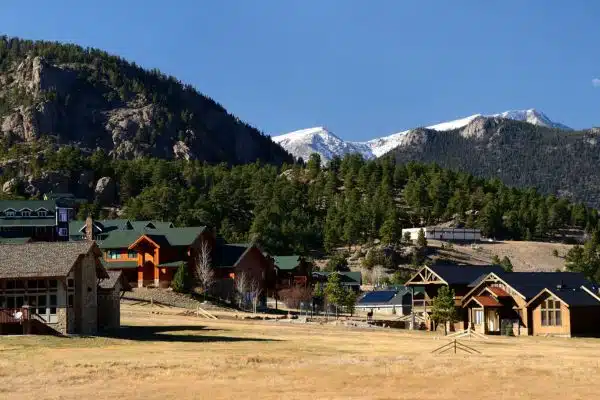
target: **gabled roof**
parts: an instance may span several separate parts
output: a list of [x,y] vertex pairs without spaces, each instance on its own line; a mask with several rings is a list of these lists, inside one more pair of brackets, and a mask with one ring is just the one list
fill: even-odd
[[55,212],[56,210],[56,204],[55,200],[0,200],[0,213],[7,209],[12,209],[17,211],[26,208],[32,210],[36,210],[39,208],[44,208],[48,211]]
[[172,246],[188,246],[192,244],[198,237],[202,233],[206,230],[206,226],[202,226],[198,227],[191,227],[173,228],[162,230],[168,242]]
[[532,297],[530,301],[527,304],[528,307],[537,301],[545,293],[557,298],[569,307],[586,306],[600,306],[600,298],[590,290],[583,287],[578,288],[566,288],[562,289],[552,288],[554,289],[546,288],[542,289],[539,293]]
[[[42,242],[23,244],[0,245],[0,278],[6,279],[23,278],[35,278],[66,277],[80,257],[93,251],[97,257],[101,254],[94,242],[84,241],[77,242]],[[106,270],[97,262],[96,269],[98,278],[104,278],[108,276]]]
[[590,287],[591,283],[587,280],[583,274],[574,272],[516,272],[508,273],[504,272],[497,275],[506,283],[525,297],[529,299],[537,295],[544,288],[552,289],[558,286],[563,286],[567,288],[579,288],[584,285]]
[[111,290],[115,288],[116,285],[120,280],[122,289],[127,291],[130,287],[123,275],[122,271],[118,270],[113,271],[107,271],[108,275],[108,278],[101,280],[98,286],[102,289],[107,290]]
[[130,221],[131,224],[134,230],[143,231],[147,229],[157,230],[161,230],[170,229],[175,227],[173,223],[169,221],[153,221],[147,220],[149,221]]
[[293,255],[291,256],[273,256],[274,260],[275,266],[281,270],[292,270],[296,268],[299,264],[301,260],[301,257],[297,255]]
[[123,231],[114,231],[109,234],[107,238],[103,240],[98,242],[100,249],[114,249],[127,248],[137,240],[141,236],[140,233],[132,230],[127,230]]
[[362,285],[362,276],[361,272],[356,272],[352,271],[346,272],[331,272],[317,271],[313,273],[313,277],[320,277],[326,279],[333,273],[338,273],[340,276],[340,280],[343,284],[352,285]]
[[232,244],[218,243],[213,254],[213,258],[212,262],[214,267],[219,268],[223,268],[234,267],[237,263],[248,250],[254,246],[251,244]]
[[498,266],[482,266],[460,265],[434,265],[423,267],[406,282],[407,285],[413,285],[418,284],[415,279],[424,271],[429,271],[432,273],[442,281],[449,285],[467,285],[483,276],[487,275],[491,272],[503,272],[502,268]]
[[473,296],[465,303],[463,307],[468,305],[469,303],[473,301],[483,307],[500,307],[503,305],[494,298],[490,296]]

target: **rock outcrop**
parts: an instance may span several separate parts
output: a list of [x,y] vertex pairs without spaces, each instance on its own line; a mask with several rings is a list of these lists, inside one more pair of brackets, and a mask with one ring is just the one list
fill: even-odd
[[103,205],[108,205],[112,204],[115,200],[116,196],[116,185],[114,179],[110,177],[101,177],[97,182],[95,188],[95,195],[97,200]]

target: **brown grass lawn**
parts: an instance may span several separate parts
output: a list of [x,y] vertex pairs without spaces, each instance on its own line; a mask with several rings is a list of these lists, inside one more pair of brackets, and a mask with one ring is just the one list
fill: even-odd
[[174,311],[161,309],[162,315],[150,314],[147,307],[127,306],[123,308],[123,335],[132,335],[131,339],[101,338],[0,337],[0,399],[239,399],[469,399],[474,398],[507,399],[592,399],[598,397],[597,378],[600,372],[600,341],[588,339],[517,338],[498,338],[463,341],[481,351],[481,355],[448,354],[435,356],[429,352],[448,341],[426,333],[391,330],[362,330],[331,326],[293,325],[283,323],[213,320],[177,316]]

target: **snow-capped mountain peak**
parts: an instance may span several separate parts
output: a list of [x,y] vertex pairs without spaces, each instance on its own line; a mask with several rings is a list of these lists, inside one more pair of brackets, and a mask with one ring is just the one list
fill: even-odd
[[368,158],[374,158],[365,146],[344,141],[322,126],[295,131],[285,134],[273,137],[272,140],[280,145],[285,149],[296,157],[302,157],[306,162],[312,153],[318,153],[325,162],[331,159],[336,155],[341,156],[352,153],[359,153]]
[[[408,133],[414,129],[406,130],[386,136],[377,138],[364,142],[346,142],[323,127],[304,129],[272,137],[272,140],[279,144],[296,157],[301,157],[306,161],[312,153],[319,153],[323,161],[326,162],[335,156],[342,156],[349,153],[360,153],[367,159],[381,156],[397,147],[405,144],[409,138]],[[571,130],[571,128],[551,120],[543,113],[534,109],[512,110],[497,114],[488,115],[476,114],[467,117],[428,126],[425,128],[441,132],[462,128],[479,118],[503,118],[526,122],[535,125],[566,130]]]

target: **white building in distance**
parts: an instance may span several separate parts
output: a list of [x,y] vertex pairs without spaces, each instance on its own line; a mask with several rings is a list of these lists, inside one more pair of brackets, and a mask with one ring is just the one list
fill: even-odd
[[432,227],[424,227],[422,228],[411,228],[403,229],[402,232],[403,238],[406,232],[410,232],[410,237],[413,241],[417,240],[420,229],[423,229],[426,239],[438,240],[461,241],[481,241],[481,232],[479,229],[463,228]]

